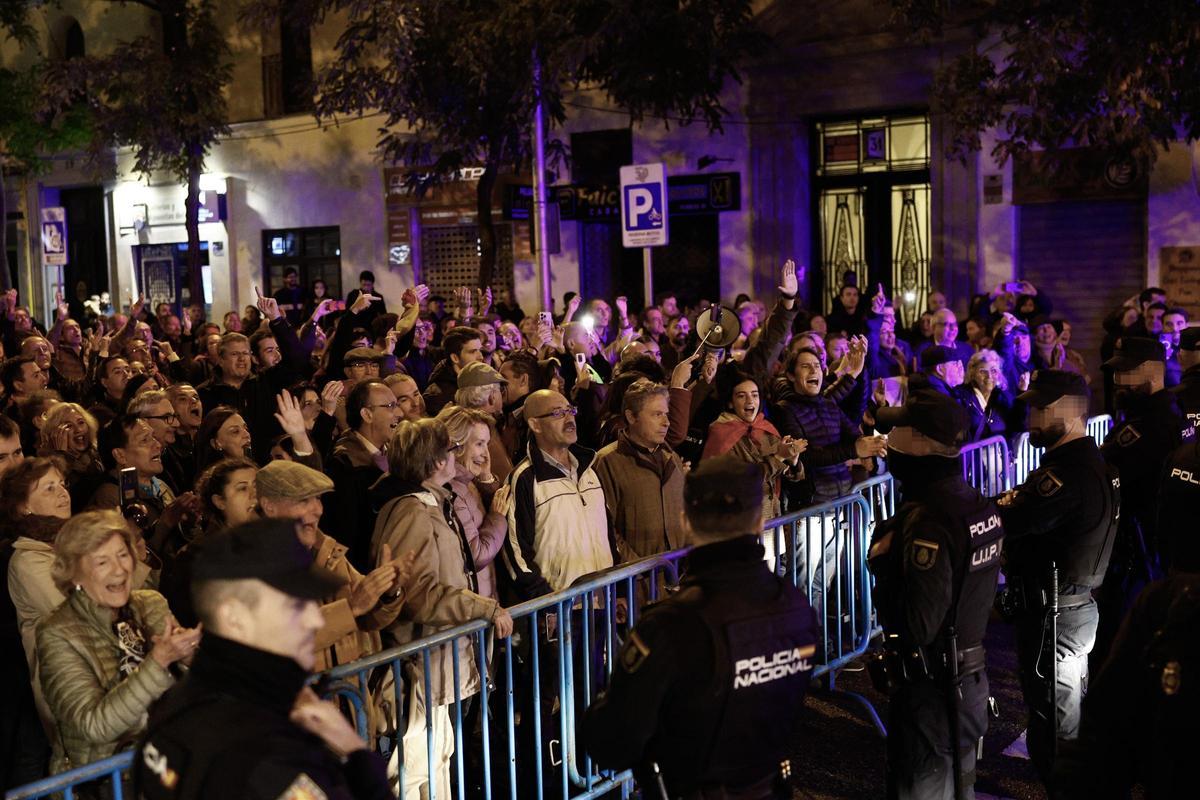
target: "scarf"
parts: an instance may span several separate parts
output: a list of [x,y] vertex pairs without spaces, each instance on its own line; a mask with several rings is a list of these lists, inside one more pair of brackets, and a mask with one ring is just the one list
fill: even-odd
[[702,459],[720,455],[729,451],[742,439],[748,435],[755,444],[761,444],[766,438],[768,434],[777,438],[781,438],[775,426],[764,417],[763,413],[759,412],[753,422],[748,423],[731,412],[724,412],[709,426],[709,433],[701,457]]

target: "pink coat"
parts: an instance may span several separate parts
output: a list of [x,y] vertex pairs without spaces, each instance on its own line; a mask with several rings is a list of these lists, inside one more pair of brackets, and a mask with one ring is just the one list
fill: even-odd
[[[458,464],[456,474],[450,484],[455,496],[453,504],[455,512],[463,526],[475,565],[478,583],[478,594],[498,600],[495,572],[493,562],[507,536],[507,518],[490,510],[490,503],[494,490],[482,494],[466,467]],[[498,479],[493,486],[497,489],[501,484]]]

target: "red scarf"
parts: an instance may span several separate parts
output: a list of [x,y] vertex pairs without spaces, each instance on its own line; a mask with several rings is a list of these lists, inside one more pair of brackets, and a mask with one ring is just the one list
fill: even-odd
[[780,434],[772,423],[771,424],[760,411],[752,423],[748,423],[730,412],[724,412],[711,424],[701,458],[707,458],[723,454],[732,449],[736,443],[749,435],[754,443],[761,443],[767,434],[780,438]]

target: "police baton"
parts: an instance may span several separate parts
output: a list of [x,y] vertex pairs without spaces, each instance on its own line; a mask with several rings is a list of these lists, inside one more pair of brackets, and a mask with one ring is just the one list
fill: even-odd
[[1052,757],[1056,760],[1057,754],[1058,730],[1057,707],[1057,619],[1059,615],[1059,577],[1056,563],[1052,561],[1050,565],[1050,592],[1048,614],[1049,641],[1050,655],[1048,696],[1052,738]]
[[947,704],[950,744],[952,763],[954,795],[955,800],[964,800],[964,789],[962,783],[962,758],[960,744],[959,695],[961,684],[958,661],[957,636],[955,625],[951,624],[947,631],[947,654],[949,673]]

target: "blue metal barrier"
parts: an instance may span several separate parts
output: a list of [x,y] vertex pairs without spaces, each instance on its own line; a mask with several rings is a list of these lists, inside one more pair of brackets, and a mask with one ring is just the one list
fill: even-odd
[[133,751],[126,751],[115,755],[6,792],[4,800],[30,800],[47,797],[61,793],[66,800],[74,800],[75,790],[94,781],[107,780],[114,800],[123,800],[122,773],[127,771],[132,767]]
[[987,497],[993,497],[1001,494],[1011,488],[1009,466],[1009,449],[1004,436],[994,436],[970,444],[962,448],[960,457],[962,462],[963,476],[966,481]]
[[[678,580],[682,550],[615,567],[565,590],[508,609],[515,625],[513,638],[494,642],[489,622],[473,621],[329,670],[324,695],[341,702],[358,729],[389,761],[389,773],[402,791],[407,775],[402,754],[405,746],[422,748],[430,800],[473,797],[584,800],[616,790],[627,797],[633,782],[632,773],[600,771],[576,743],[576,726],[588,704],[610,680],[623,635],[635,624],[641,608]],[[819,607],[820,639],[814,672],[834,691],[838,671],[865,653],[878,630],[871,597],[872,579],[865,562],[874,525],[895,512],[895,486],[889,474],[856,485],[852,495],[770,521],[762,537],[778,557],[775,564]],[[9,792],[5,800],[24,800],[61,793],[73,798],[72,787],[106,778],[116,799],[122,798],[120,775],[131,766],[133,753],[126,752]],[[453,701],[431,713],[414,703],[409,691],[428,699],[433,693],[434,662],[448,659],[453,676]],[[382,693],[391,703],[390,725],[382,732],[369,726],[381,716],[367,713]],[[437,757],[437,744],[452,741],[449,765]],[[472,704],[479,708],[482,724],[468,725]],[[862,702],[881,731],[878,715],[865,698],[852,695]],[[474,672],[480,676],[477,688],[469,681]]]

